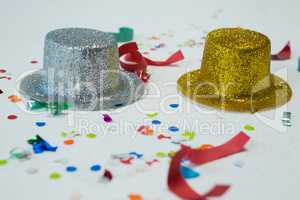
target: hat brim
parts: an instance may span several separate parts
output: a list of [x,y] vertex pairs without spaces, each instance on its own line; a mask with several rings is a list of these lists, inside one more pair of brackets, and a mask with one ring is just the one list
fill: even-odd
[[262,88],[258,90],[247,96],[238,97],[232,98],[222,98],[218,93],[217,89],[213,87],[209,82],[205,81],[202,74],[200,69],[198,70],[192,71],[185,74],[180,77],[177,82],[179,92],[185,96],[198,103],[202,104],[216,108],[230,111],[245,112],[254,112],[262,110],[265,110],[280,106],[286,103],[291,99],[292,95],[292,91],[290,87],[284,80],[277,76],[273,74],[270,75],[270,83],[268,87],[259,84],[257,88]]
[[[74,108],[80,110],[107,110],[114,109],[128,105],[133,103],[140,99],[144,95],[146,90],[145,85],[139,78],[136,74],[120,70],[117,73],[119,77],[119,83],[114,89],[115,92],[101,96],[97,98],[96,104],[90,105],[83,104],[79,102],[74,102]],[[48,81],[46,71],[42,70],[38,70],[26,76],[21,79],[18,85],[18,92],[26,98],[37,101],[42,102],[49,102],[51,98],[54,99],[69,99],[66,94],[59,94],[56,90],[49,94],[48,85]]]

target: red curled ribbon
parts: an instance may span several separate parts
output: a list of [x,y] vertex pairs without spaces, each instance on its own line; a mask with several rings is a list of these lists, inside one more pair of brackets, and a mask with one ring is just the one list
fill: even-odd
[[230,187],[229,185],[215,185],[210,191],[203,195],[199,194],[190,187],[181,174],[180,169],[182,160],[186,159],[190,160],[193,164],[197,165],[201,165],[233,154],[238,153],[244,150],[244,147],[250,138],[243,132],[241,132],[224,144],[219,146],[208,149],[203,150],[197,149],[192,149],[188,147],[183,145],[179,151],[175,155],[172,159],[169,170],[168,179],[168,186],[170,190],[178,196],[183,199],[190,200],[205,200],[209,197],[218,197],[223,195]]
[[286,60],[291,58],[291,48],[290,41],[288,41],[286,45],[276,54],[271,55],[271,59],[274,60]]
[[[184,57],[181,51],[180,50],[171,55],[169,58],[164,61],[154,61],[149,59],[145,57],[138,51],[138,47],[136,43],[134,42],[130,42],[132,43],[127,43],[119,47],[119,55],[120,59],[124,55],[124,60],[128,62],[125,62],[121,60],[120,61],[120,63],[123,69],[130,72],[134,72],[145,82],[147,82],[150,77],[146,70],[147,70],[147,65],[160,66],[167,66],[184,59]],[[127,63],[130,62],[132,63]]]

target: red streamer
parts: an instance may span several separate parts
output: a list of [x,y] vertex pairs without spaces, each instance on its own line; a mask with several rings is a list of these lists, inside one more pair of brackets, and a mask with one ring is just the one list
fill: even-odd
[[291,50],[290,41],[288,41],[286,45],[285,45],[281,51],[276,54],[271,55],[271,59],[274,60],[286,60],[291,58]]
[[229,141],[222,145],[208,149],[203,150],[197,149],[192,149],[189,147],[182,145],[181,150],[178,151],[172,159],[169,170],[168,179],[168,185],[169,189],[179,197],[183,199],[190,200],[205,200],[209,197],[218,197],[223,195],[230,187],[229,185],[215,185],[210,191],[203,195],[199,194],[190,187],[181,174],[180,169],[182,160],[186,159],[190,160],[193,164],[197,165],[201,165],[233,154],[238,153],[244,150],[244,147],[250,138],[243,131],[238,134]]
[[184,59],[184,57],[181,51],[180,50],[171,55],[169,58],[164,61],[154,61],[149,59],[145,57],[138,51],[138,47],[136,43],[134,42],[130,42],[132,43],[127,43],[119,47],[119,55],[120,57],[124,56],[124,60],[127,62],[120,60],[120,63],[123,69],[130,72],[134,72],[145,82],[147,82],[150,77],[146,70],[147,70],[147,65],[160,66],[167,66]]

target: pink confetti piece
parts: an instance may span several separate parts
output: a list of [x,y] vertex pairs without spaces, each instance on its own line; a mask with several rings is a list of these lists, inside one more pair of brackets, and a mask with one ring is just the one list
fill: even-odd
[[103,120],[107,123],[111,123],[112,122],[112,118],[107,114],[103,114]]
[[152,166],[155,162],[156,163],[160,161],[156,159],[151,160],[153,161],[146,161],[146,163],[148,166]]
[[167,136],[163,134],[159,134],[157,138],[160,140],[165,139],[171,139],[171,136]]

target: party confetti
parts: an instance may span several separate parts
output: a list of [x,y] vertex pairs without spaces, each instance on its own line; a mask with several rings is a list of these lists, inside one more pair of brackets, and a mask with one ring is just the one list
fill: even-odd
[[90,167],[90,169],[91,171],[96,172],[101,170],[101,166],[97,164]]
[[196,136],[195,132],[187,132],[189,131],[182,133],[182,136],[188,138],[189,142],[190,141],[194,140]]
[[6,160],[0,160],[0,166],[3,166],[7,164],[9,162]]
[[152,120],[152,124],[155,125],[160,125],[161,123],[161,121],[157,120]]
[[36,60],[31,60],[30,63],[33,64],[37,64],[39,62]]
[[0,79],[4,79],[11,80],[11,77],[7,76],[0,76]]
[[156,137],[160,140],[165,139],[171,139],[171,136],[167,136],[163,134],[160,134]]
[[128,165],[132,164],[132,160],[135,158],[131,157],[127,158],[129,159],[120,159],[120,162],[126,165]]
[[236,167],[241,168],[244,166],[244,162],[239,160],[236,161],[232,164]]
[[27,169],[24,171],[28,174],[32,175],[38,173],[39,170],[36,168],[31,168],[33,167]]
[[6,70],[4,69],[0,69],[0,73],[6,73]]
[[33,146],[34,153],[39,154],[45,152],[43,151],[48,151],[55,152],[57,149],[57,147],[52,146],[46,141],[38,135],[35,136],[27,141],[27,142]]
[[112,118],[107,114],[103,114],[103,118],[104,122],[109,123],[113,122],[112,121]]
[[60,158],[55,160],[52,162],[57,163],[62,165],[66,165],[69,161],[65,158]]
[[149,113],[146,115],[150,118],[156,117],[158,115],[157,111],[156,113]]
[[143,134],[143,135],[147,135],[150,136],[154,134],[154,130],[149,126],[145,125],[143,125],[139,127],[137,131]]
[[143,200],[142,196],[138,194],[131,194],[128,196],[129,200]]
[[65,146],[66,145],[70,145],[74,144],[74,140],[72,139],[68,139],[64,141]]
[[168,128],[169,131],[174,132],[178,132],[179,130],[179,128],[175,126],[172,126]]
[[93,133],[90,133],[86,135],[87,137],[88,138],[93,139],[97,137],[97,135]]
[[245,125],[244,128],[246,131],[254,131],[255,129],[253,126],[249,125]]
[[174,104],[170,104],[169,107],[174,108],[178,108],[179,106],[179,104],[178,104],[172,103]]
[[142,158],[143,156],[143,154],[140,154],[136,152],[130,152],[129,155],[134,156],[138,159]]
[[54,172],[50,174],[49,177],[51,180],[57,180],[61,178],[61,174],[57,172]]
[[101,178],[101,182],[108,182],[112,181],[113,177],[112,173],[108,170],[106,168],[103,175]]
[[286,45],[285,45],[281,51],[276,54],[271,55],[271,59],[274,60],[285,60],[290,59],[291,55],[291,50],[290,41],[288,41]]
[[12,95],[8,97],[8,100],[9,98],[12,103],[17,103],[21,101],[22,101],[22,99],[16,95]]
[[9,115],[8,114],[7,119],[12,120],[18,119],[17,118],[17,116],[15,115]]
[[181,169],[180,169],[182,176],[186,179],[190,179],[195,178],[200,176],[201,175],[197,172],[185,166],[181,166]]
[[21,160],[29,160],[31,156],[31,152],[28,151],[18,147],[13,148],[11,151],[10,149],[9,155],[10,153],[10,158]]
[[77,170],[78,169],[74,166],[68,166],[67,168],[66,166],[66,171],[69,172],[76,172]]
[[168,156],[166,153],[162,152],[157,152],[156,155],[156,157],[161,158],[169,157]]
[[288,127],[292,125],[291,120],[291,112],[283,112],[282,121],[283,126],[287,126]]
[[149,166],[151,166],[155,163],[160,162],[156,159],[154,159],[150,161],[146,161],[146,164]]
[[36,126],[40,127],[44,127],[46,124],[46,122],[36,122],[36,124],[35,122]]

